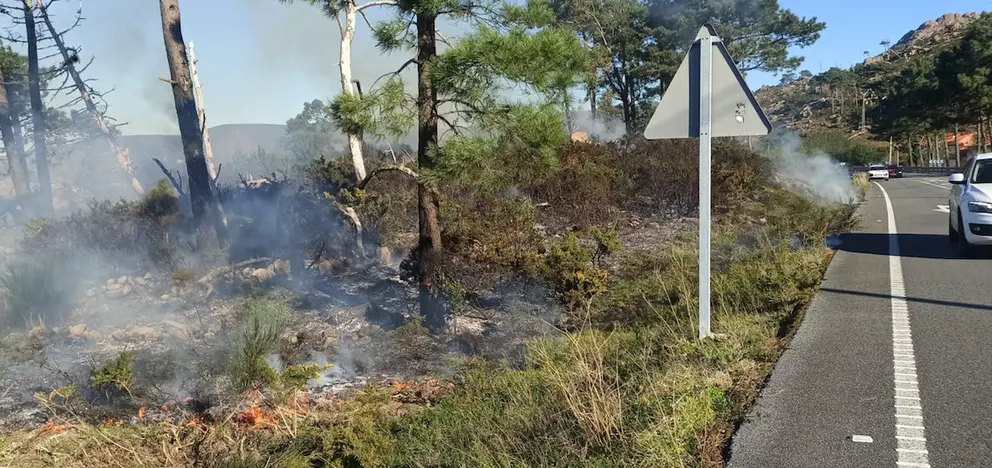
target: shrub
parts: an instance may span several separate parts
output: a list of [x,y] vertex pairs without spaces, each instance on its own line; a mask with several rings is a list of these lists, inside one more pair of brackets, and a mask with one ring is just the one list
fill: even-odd
[[542,182],[533,187],[530,191],[537,200],[550,203],[549,211],[563,215],[572,223],[582,228],[608,223],[614,220],[621,210],[629,183],[620,171],[616,160],[617,154],[609,147],[593,143],[573,142],[561,149],[558,157],[559,165],[556,171]]
[[94,370],[91,374],[90,382],[94,387],[103,389],[107,391],[112,390],[125,392],[128,396],[133,398],[132,389],[135,378],[134,366],[136,359],[134,355],[127,351],[120,351],[116,359],[108,363],[99,370]]
[[266,299],[249,299],[242,302],[240,319],[244,324],[240,333],[240,340],[236,343],[231,362],[231,380],[235,390],[242,391],[271,384],[277,381],[278,375],[265,360],[266,356],[273,351],[292,313],[291,309],[285,304]]
[[[633,184],[628,197],[635,207],[674,217],[693,216],[698,210],[698,142],[694,140],[665,140],[649,141],[641,139],[632,142],[618,158],[623,171]],[[718,142],[713,149],[712,180],[712,198],[716,214],[734,210],[741,202],[751,198],[764,187],[770,184],[772,173],[772,165],[768,159],[755,154],[737,142]]]
[[0,280],[4,289],[9,322],[18,321],[29,329],[40,324],[52,325],[59,324],[72,310],[70,293],[63,275],[65,265],[50,257],[42,257],[38,259],[8,264]]

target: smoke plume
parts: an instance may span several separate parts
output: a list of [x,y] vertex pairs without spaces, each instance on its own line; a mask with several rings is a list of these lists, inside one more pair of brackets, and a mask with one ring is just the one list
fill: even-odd
[[817,151],[805,153],[801,147],[801,138],[794,133],[784,132],[770,135],[761,153],[773,161],[778,180],[793,189],[803,192],[812,199],[824,203],[848,203],[857,199],[857,193],[848,170],[827,154]]

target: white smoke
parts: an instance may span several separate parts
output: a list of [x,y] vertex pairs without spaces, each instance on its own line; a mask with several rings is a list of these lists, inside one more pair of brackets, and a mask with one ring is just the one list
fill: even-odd
[[815,201],[823,203],[849,203],[857,200],[857,192],[847,168],[825,153],[817,151],[809,153],[803,151],[800,136],[790,132],[784,132],[769,136],[762,154],[769,158],[774,164],[777,180],[795,190],[803,192]]

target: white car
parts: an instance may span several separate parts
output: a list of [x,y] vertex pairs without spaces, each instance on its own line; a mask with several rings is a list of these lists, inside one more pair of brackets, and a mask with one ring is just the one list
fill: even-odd
[[882,180],[889,180],[889,173],[888,169],[885,165],[879,164],[869,166],[868,170],[868,174],[869,180],[881,179]]
[[951,242],[960,243],[963,253],[970,254],[972,246],[985,245],[992,245],[992,152],[974,156],[963,174],[959,173],[952,174],[949,179],[952,186],[949,202],[949,238]]

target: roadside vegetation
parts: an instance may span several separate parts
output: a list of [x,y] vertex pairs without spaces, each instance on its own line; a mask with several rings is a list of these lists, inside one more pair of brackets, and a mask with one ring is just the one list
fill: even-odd
[[[816,289],[831,255],[823,240],[856,227],[856,195],[829,156],[874,151],[826,134],[765,158],[763,141],[718,140],[713,150],[713,339],[696,340],[697,280],[698,142],[639,139],[661,86],[668,82],[700,23],[714,23],[742,70],[788,71],[802,62],[789,51],[814,43],[825,25],[781,9],[776,2],[674,2],[631,0],[506,3],[461,1],[356,3],[307,1],[341,28],[340,66],[342,94],[326,102],[314,100],[287,124],[285,158],[257,151],[249,163],[264,169],[265,177],[243,177],[241,167],[223,169],[212,160],[198,79],[181,32],[178,0],[160,0],[163,37],[185,160],[185,174],[155,160],[166,179],[139,181],[97,105],[86,101],[87,124],[113,152],[134,197],[63,210],[42,178],[39,209],[31,208],[0,274],[0,367],[0,465],[15,467],[166,466],[257,467],[556,466],[717,466],[728,441],[749,408]],[[351,76],[351,34],[368,24],[380,49],[419,66],[412,84],[399,71],[370,83]],[[29,58],[10,52],[0,71],[18,78],[38,72],[35,15],[59,39],[43,4],[25,3],[15,9],[28,25]],[[30,191],[25,152],[11,151],[27,133],[0,115],[5,145],[18,191]],[[592,122],[616,124],[624,135],[573,132],[582,118],[570,92],[584,90]],[[45,173],[44,118],[40,104],[32,113],[38,174]],[[89,97],[64,43],[55,44],[65,62],[56,68],[74,79],[83,100]],[[15,101],[30,83],[33,105],[40,102],[37,77],[3,85]],[[369,8],[391,8],[392,19],[376,25],[357,20]],[[435,25],[463,21],[467,32],[449,41]],[[821,185],[837,190],[849,204],[825,202]],[[412,133],[419,141],[412,147],[389,143]],[[527,91],[529,102],[510,99],[511,91]],[[331,136],[346,137],[348,147],[334,147]]]
[[[129,413],[106,420],[76,386],[37,396],[50,410],[49,425],[7,433],[0,440],[0,462],[8,466],[81,466],[101,463],[118,466],[689,466],[719,464],[726,441],[755,398],[805,304],[815,292],[831,252],[822,245],[825,235],[854,228],[853,206],[816,204],[775,185],[768,161],[735,144],[720,144],[715,154],[715,193],[719,194],[714,239],[714,329],[720,339],[696,341],[696,247],[694,226],[677,222],[696,204],[693,178],[656,170],[659,164],[691,168],[696,153],[692,145],[640,141],[624,147],[573,142],[559,152],[563,165],[560,174],[519,188],[526,194],[554,190],[555,203],[538,214],[530,202],[487,197],[490,211],[462,217],[445,234],[465,278],[483,281],[496,272],[540,284],[566,311],[557,324],[563,335],[533,341],[520,356],[507,359],[459,358],[447,377],[371,386],[332,400],[320,400],[299,389],[322,369],[303,366],[277,372],[263,358],[275,349],[293,311],[277,298],[249,297],[237,309],[239,328],[227,361],[213,364],[227,369],[230,395],[244,395],[252,405],[213,421],[191,413],[185,418],[146,423],[153,409],[139,404],[153,377],[134,370],[134,357],[124,352],[93,372],[90,384],[129,402]],[[654,220],[672,235],[661,244],[637,240],[636,229],[616,229],[645,207],[672,213]],[[395,332],[404,344],[421,337],[431,341],[431,332],[414,320]],[[39,299],[38,293],[7,289],[13,305]],[[445,207],[460,211],[475,206],[451,193],[444,198]],[[520,237],[541,222],[563,235]],[[24,305],[6,309],[12,318],[19,318]],[[51,288],[32,274],[40,288]]]

